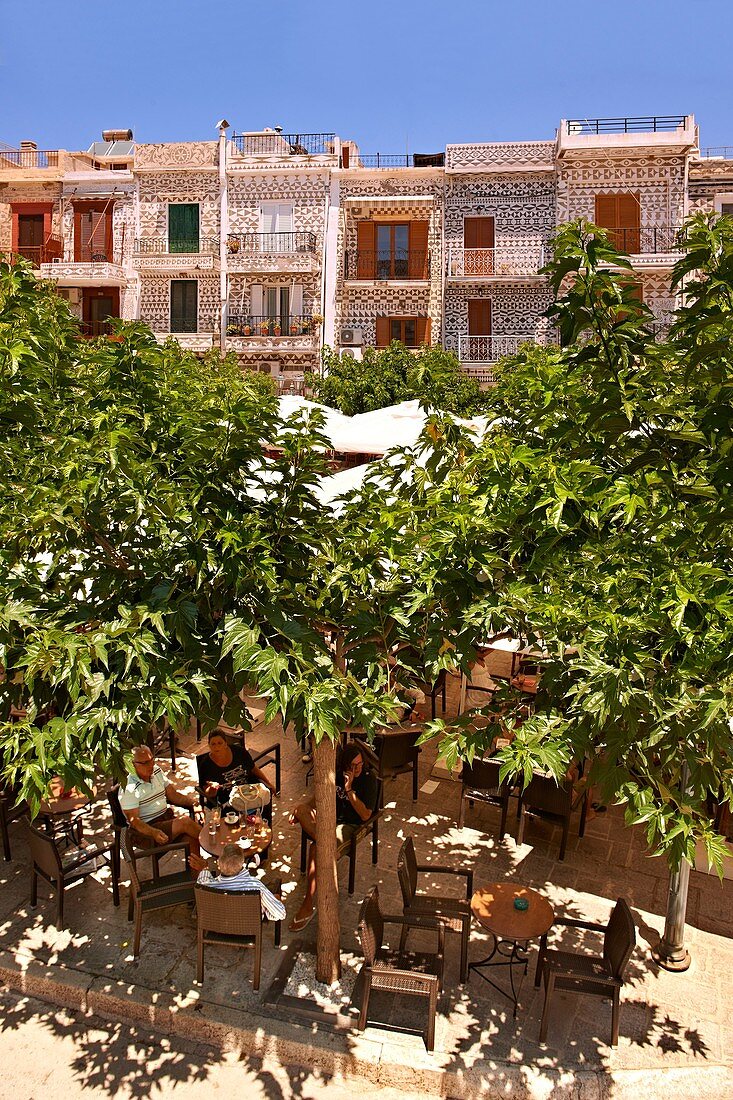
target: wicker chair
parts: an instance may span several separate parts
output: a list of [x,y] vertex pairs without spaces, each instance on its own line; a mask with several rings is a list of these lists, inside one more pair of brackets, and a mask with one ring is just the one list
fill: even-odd
[[[202,985],[204,976],[204,948],[206,944],[242,948],[254,946],[255,951],[254,960],[253,987],[256,992],[260,984],[263,921],[260,892],[256,890],[242,891],[228,891],[209,886],[197,885],[194,892],[196,900],[198,929],[197,980]],[[276,920],[274,938],[276,947],[280,942],[281,922]],[[280,895],[280,880],[269,884],[269,888],[278,896]]]
[[178,851],[188,852],[188,842],[177,842],[143,850],[136,850],[130,842],[130,831],[128,827],[122,831],[120,840],[122,853],[129,869],[131,881],[131,903],[135,919],[133,954],[134,958],[139,955],[143,913],[175,906],[181,904],[191,904],[194,899],[194,883],[187,866],[183,872],[177,872],[160,875],[152,880],[140,880],[137,865],[140,860],[152,857],[159,857],[167,852]]
[[27,827],[31,859],[31,880],[30,903],[32,909],[37,906],[38,882],[39,876],[57,890],[57,928],[64,928],[64,896],[66,886],[85,877],[91,870],[88,863],[97,857],[111,865],[114,906],[119,906],[119,888],[113,852],[113,845],[91,846],[81,849],[69,848],[62,855],[52,836],[28,823]]
[[17,788],[12,788],[2,783],[0,787],[0,832],[2,836],[3,852],[5,861],[11,861],[10,839],[8,825],[28,814],[27,804],[23,800],[17,801]]
[[[379,822],[382,812],[382,781],[377,772],[377,779],[378,787],[376,808],[370,818],[360,824],[354,832],[337,846],[337,861],[348,854],[349,864],[349,874],[348,891],[349,895],[353,895],[355,886],[355,875],[357,848],[360,841],[371,834],[372,842],[372,862],[375,866],[378,861]],[[306,832],[301,829],[301,849],[300,868],[302,873],[306,872],[308,847],[310,838]],[[376,772],[378,763],[377,759],[371,749],[366,746],[362,746],[362,752],[365,760]]]
[[559,860],[564,860],[569,832],[571,815],[579,803],[582,807],[578,833],[580,838],[584,835],[590,791],[587,787],[578,795],[575,791],[570,779],[560,783],[552,776],[539,775],[535,774],[520,796],[517,841],[518,846],[523,843],[525,816],[534,816],[563,824]]
[[418,762],[422,749],[416,745],[416,740],[422,729],[376,734],[373,749],[357,736],[353,740],[365,751],[374,753],[375,759],[375,770],[382,783],[380,793],[382,800],[384,793],[384,780],[393,779],[402,774],[412,773],[412,798],[415,803],[418,799],[419,777]]
[[[410,925],[403,926],[400,944],[400,952],[404,951],[410,926],[436,929],[442,924],[446,932],[455,932],[461,935],[461,955],[460,978],[462,984],[466,981],[468,973],[468,950],[471,921],[470,899],[473,892],[473,871],[437,865],[418,865],[412,838],[408,836],[403,843],[398,856],[398,874],[403,900],[403,915],[410,918]],[[417,891],[418,872],[459,876],[466,878],[466,900],[422,893]]]
[[556,924],[594,931],[603,934],[603,955],[586,955],[567,951],[547,949],[547,936],[542,936],[535,978],[535,986],[539,986],[543,978],[545,986],[545,997],[540,1029],[540,1041],[545,1042],[548,1027],[550,1002],[555,989],[612,998],[612,1046],[618,1045],[620,994],[626,968],[636,943],[636,932],[632,913],[626,901],[619,897],[606,926],[578,920],[558,918]]
[[389,922],[403,926],[410,918],[381,914],[378,887],[374,888],[362,904],[357,930],[365,959],[361,972],[364,979],[363,997],[358,1027],[361,1031],[366,1027],[371,991],[388,992],[406,996],[419,996],[428,999],[428,1016],[425,1041],[428,1051],[434,1050],[435,1019],[438,995],[442,986],[444,931],[442,923],[437,926],[439,940],[437,954],[394,953],[383,947],[384,924]]
[[463,828],[465,823],[466,801],[472,808],[475,801],[485,802],[500,807],[501,813],[499,834],[501,840],[505,834],[511,790],[511,784],[500,782],[500,773],[501,761],[475,758],[471,764],[464,762],[462,770],[462,784],[458,822],[458,827]]

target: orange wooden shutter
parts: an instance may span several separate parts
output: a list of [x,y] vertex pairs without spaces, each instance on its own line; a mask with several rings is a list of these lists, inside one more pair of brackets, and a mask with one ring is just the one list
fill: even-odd
[[387,347],[390,342],[390,318],[386,317],[376,317],[376,347]]
[[415,320],[416,342],[417,346],[430,343],[430,318],[424,317],[417,317]]
[[429,222],[425,221],[414,221],[410,223],[409,234],[409,277],[415,279],[427,279],[429,275],[428,252],[428,244]]
[[638,195],[624,193],[618,195],[618,227],[623,229],[621,247],[628,253],[634,254],[640,252],[640,205]]
[[464,219],[464,248],[470,249],[477,248],[494,248],[494,217],[481,217],[469,217]]
[[490,299],[476,299],[468,301],[468,336],[487,336],[491,334],[491,303]]
[[357,224],[357,279],[375,279],[375,223],[367,220],[359,220]]
[[617,223],[617,210],[616,195],[599,195],[595,196],[595,224],[602,228],[613,229],[618,228]]

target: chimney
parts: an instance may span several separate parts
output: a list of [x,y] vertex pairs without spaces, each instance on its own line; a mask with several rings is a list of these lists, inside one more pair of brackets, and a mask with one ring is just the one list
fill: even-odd
[[20,166],[26,168],[38,167],[37,143],[32,140],[23,140],[19,143],[20,157]]

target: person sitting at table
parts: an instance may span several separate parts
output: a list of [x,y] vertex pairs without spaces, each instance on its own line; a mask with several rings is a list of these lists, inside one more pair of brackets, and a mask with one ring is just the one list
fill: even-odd
[[[377,779],[369,769],[364,767],[364,760],[358,743],[350,742],[339,754],[336,767],[337,780],[336,793],[337,844],[341,844],[372,816],[377,804],[378,792]],[[313,796],[299,804],[290,816],[291,824],[299,823],[311,840],[306,871],[306,889],[303,901],[289,927],[291,931],[300,932],[312,919],[316,911],[315,903],[316,881],[315,805]]]
[[258,877],[252,875],[244,865],[244,853],[237,844],[230,843],[225,845],[215,865],[218,874],[213,873],[210,865],[205,866],[198,876],[198,884],[224,890],[235,891],[258,890],[261,895],[261,904],[263,916],[275,921],[283,919],[287,913],[280,899],[276,897]]
[[139,844],[142,839],[157,845],[163,845],[173,840],[184,839],[188,841],[190,851],[189,864],[197,872],[206,865],[201,858],[198,838],[200,827],[190,816],[176,816],[168,804],[193,809],[197,803],[192,796],[184,795],[177,791],[174,785],[167,782],[149,747],[145,745],[138,745],[133,751],[134,774],[128,775],[126,786],[120,793],[119,802],[131,827],[137,835],[136,839]]
[[[242,743],[230,744],[224,731],[216,728],[208,736],[209,752],[196,757],[199,781],[204,801],[207,806],[227,803],[233,786],[255,781],[265,785],[271,796],[275,794],[275,789],[262,770],[256,766],[251,756]],[[264,809],[264,816],[271,818],[271,806]]]

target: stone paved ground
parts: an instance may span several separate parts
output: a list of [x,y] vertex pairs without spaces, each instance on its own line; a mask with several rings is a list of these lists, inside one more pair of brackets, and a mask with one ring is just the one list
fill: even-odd
[[[0,865],[0,976],[14,988],[105,1017],[124,1013],[141,1025],[246,1052],[256,1061],[294,1068],[304,1060],[324,1074],[362,1074],[373,1083],[436,1095],[637,1096],[664,1073],[664,1097],[733,1096],[733,1025],[730,990],[733,961],[733,881],[692,872],[687,939],[694,963],[686,974],[672,976],[654,966],[649,953],[663,926],[667,879],[663,863],[646,855],[642,831],[625,829],[620,812],[613,808],[589,823],[584,840],[572,834],[565,861],[558,862],[558,829],[530,821],[521,849],[510,836],[497,842],[498,810],[480,805],[469,811],[465,830],[456,829],[460,784],[441,778],[435,791],[411,803],[409,775],[387,786],[377,867],[371,865],[367,845],[360,846],[355,894],[346,895],[346,863],[340,863],[342,944],[345,950],[357,949],[354,932],[360,900],[376,881],[387,910],[399,909],[396,856],[404,836],[413,835],[419,860],[474,868],[476,885],[509,878],[542,890],[561,914],[604,921],[618,895],[626,896],[634,910],[639,935],[622,1004],[620,1045],[610,1049],[610,1006],[596,999],[556,995],[547,1045],[537,1043],[542,1000],[532,985],[534,950],[515,1023],[506,1000],[474,976],[465,988],[458,986],[458,939],[448,938],[445,991],[437,1023],[435,1055],[427,1055],[421,1037],[370,1026],[362,1035],[304,1026],[264,1004],[264,997],[291,937],[286,931],[279,951],[267,933],[260,993],[252,991],[250,953],[209,949],[204,988],[194,985],[195,924],[187,907],[149,916],[144,923],[142,955],[136,962],[130,956],[131,925],[126,922],[126,886],[119,911],[112,908],[108,873],[101,871],[69,891],[66,931],[53,927],[53,906],[42,884],[38,911],[29,910],[27,853],[21,825],[12,826],[13,862]],[[284,751],[283,794],[276,804],[271,866],[282,878],[289,915],[300,901],[299,836],[287,823],[287,813],[303,792],[305,771],[297,744],[274,724],[258,726],[247,738],[252,751],[280,738]],[[175,780],[185,787],[194,771],[191,753],[182,759]],[[428,779],[436,748],[427,745],[421,760],[421,782]],[[486,941],[474,927],[471,948],[473,959],[486,955]],[[95,806],[95,829],[108,828],[104,803]],[[200,1073],[195,1049],[188,1062],[188,1080]],[[390,1003],[374,1004],[396,1022]],[[6,1015],[4,1043],[17,1016]],[[456,704],[457,684],[452,681],[448,707]],[[315,921],[303,937],[315,939]]]

